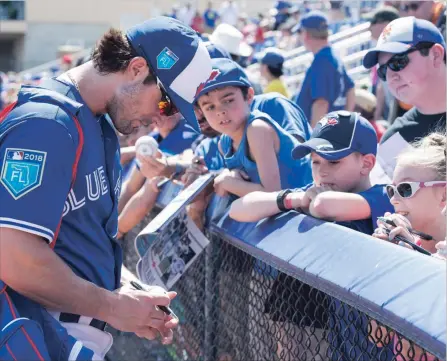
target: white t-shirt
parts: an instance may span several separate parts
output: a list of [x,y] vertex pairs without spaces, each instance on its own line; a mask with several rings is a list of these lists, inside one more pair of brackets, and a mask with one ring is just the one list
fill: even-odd
[[238,22],[239,13],[239,9],[237,4],[233,0],[232,2],[226,1],[220,6],[219,13],[221,23],[225,23],[234,26],[236,26]]

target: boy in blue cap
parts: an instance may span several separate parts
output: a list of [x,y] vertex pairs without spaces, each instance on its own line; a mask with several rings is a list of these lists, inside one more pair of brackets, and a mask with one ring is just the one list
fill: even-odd
[[321,11],[312,11],[300,18],[300,23],[292,30],[298,32],[301,40],[306,49],[314,54],[314,59],[307,72],[300,91],[293,99],[303,110],[313,129],[319,120],[327,113],[338,110],[344,110],[353,111],[355,106],[355,96],[354,83],[347,73],[342,60],[337,57],[330,45],[328,41],[329,34],[327,17]]
[[[384,184],[372,186],[369,176],[371,171],[375,164],[377,148],[377,137],[374,129],[369,122],[358,114],[345,111],[329,113],[319,121],[309,140],[297,146],[293,151],[293,157],[298,160],[311,153],[313,182],[303,188],[292,191],[283,191],[279,193],[266,193],[256,192],[238,200],[233,203],[230,212],[230,216],[239,221],[249,222],[256,221],[275,214],[292,209],[299,209],[315,217],[339,222],[352,221],[357,221],[357,229],[369,234],[375,227],[377,217],[382,215],[392,207],[387,197]],[[342,202],[344,207],[339,207]]]
[[285,131],[268,115],[255,110],[250,112],[250,105],[254,96],[254,91],[245,73],[239,65],[228,59],[212,59],[213,70],[210,79],[197,91],[196,98],[197,103],[211,127],[222,134],[219,144],[219,149],[224,158],[226,168],[215,180],[215,189],[217,194],[222,195],[229,193],[242,196],[257,190],[271,191],[280,189],[286,185],[297,184],[303,184],[310,179],[308,156],[296,163],[292,160],[291,151],[298,143],[296,139]]
[[[345,111],[339,111],[328,114],[319,121],[312,134],[311,139],[297,146],[293,151],[293,157],[299,159],[311,153],[313,182],[300,189],[269,193],[261,192],[254,192],[233,202],[230,211],[230,217],[243,222],[254,222],[276,214],[294,209],[316,217],[336,222],[370,235],[378,218],[393,208],[386,194],[385,185],[371,186],[369,175],[374,165],[377,148],[377,137],[375,131],[369,122],[358,114]],[[301,314],[314,315],[316,328],[325,328],[328,323],[330,328],[329,336],[331,360],[345,360],[344,356],[349,355],[356,359],[369,360],[367,356],[374,353],[363,353],[362,344],[369,349],[375,346],[365,338],[367,322],[336,300],[334,302],[314,300],[311,304],[318,305],[320,312],[307,309]],[[306,285],[297,284],[294,294],[284,284],[285,278],[282,275],[274,285],[270,296],[266,304],[266,312],[270,314],[273,321],[289,320],[301,327],[307,326],[299,318],[299,309],[294,313],[283,313],[275,307],[276,297],[289,297],[289,301],[293,303],[296,292],[312,299],[311,293],[306,290]],[[355,322],[348,322],[347,315],[353,313]]]
[[288,98],[289,96],[287,89],[285,85],[281,80],[281,76],[283,75],[283,69],[284,57],[280,54],[278,49],[272,50],[267,51],[260,61],[261,65],[260,71],[262,76],[268,83],[264,90],[264,93],[275,92],[279,93]]
[[[94,351],[96,359],[103,359],[112,344],[112,336],[103,330],[107,323],[120,330],[135,333],[151,340],[161,333],[164,343],[171,342],[176,320],[159,310],[156,305],[168,305],[175,294],[158,287],[150,287],[147,292],[138,291],[127,285],[121,288],[122,253],[115,237],[117,232],[117,207],[121,184],[119,148],[116,130],[127,135],[160,112],[168,116],[178,109],[193,126],[198,129],[191,103],[198,87],[207,80],[211,72],[210,58],[206,48],[193,30],[173,18],[157,17],[131,28],[126,33],[112,29],[99,40],[92,54],[92,60],[38,87],[23,87],[18,97],[18,103],[0,116],[0,157],[3,161],[0,174],[0,209],[2,281],[19,293],[14,297],[33,300],[42,305],[41,310],[52,314],[69,332]],[[103,117],[107,112],[111,121]]]

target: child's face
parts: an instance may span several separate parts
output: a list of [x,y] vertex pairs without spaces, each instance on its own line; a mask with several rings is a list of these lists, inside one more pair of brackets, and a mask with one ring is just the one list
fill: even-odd
[[353,153],[348,156],[337,161],[330,161],[323,158],[313,151],[311,154],[312,166],[312,174],[314,182],[317,186],[326,185],[331,186],[335,191],[348,192],[356,192],[360,186],[364,176],[369,174],[365,167],[364,156]]
[[247,99],[245,99],[240,88],[232,86],[227,86],[210,92],[201,96],[198,100],[198,104],[202,111],[206,119],[212,128],[220,133],[231,135],[244,127],[249,111],[250,104],[253,98],[253,89],[249,88]]
[[[427,225],[434,225],[439,218],[445,206],[445,187],[428,187],[420,188],[411,198],[402,198],[397,193],[391,198],[391,202],[395,208],[395,212],[405,216],[410,222],[413,228],[421,230],[427,230]],[[402,182],[424,182],[436,180],[436,173],[432,170],[414,165],[408,165],[398,163],[393,174],[393,184],[396,185]]]

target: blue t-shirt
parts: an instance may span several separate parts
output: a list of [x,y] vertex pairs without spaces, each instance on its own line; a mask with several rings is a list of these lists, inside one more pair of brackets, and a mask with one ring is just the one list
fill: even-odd
[[[53,79],[46,85],[67,95],[70,99],[41,88],[23,87],[18,98],[19,104],[0,125],[0,157],[3,161],[0,179],[0,226],[13,228],[40,236],[53,246],[55,251],[78,276],[108,290],[119,288],[122,259],[121,247],[115,240],[118,222],[117,207],[121,184],[121,172],[119,143],[114,129],[104,117],[96,117],[84,103],[76,89],[71,85]],[[70,188],[79,134],[71,115],[79,112],[78,118],[84,135],[84,144],[77,168],[77,176],[72,188]],[[60,231],[56,240],[55,236],[61,220]]]
[[346,95],[349,89],[354,88],[354,82],[347,73],[343,63],[334,53],[332,48],[329,46],[322,49],[316,54],[312,63],[307,72],[300,91],[293,99],[304,112],[309,121],[311,120],[311,111],[313,102],[320,98],[327,100],[329,104],[328,113],[333,111],[345,109],[346,103]]
[[257,95],[254,98],[251,106],[251,110],[256,109],[267,114],[285,130],[292,135],[299,137],[305,141],[309,139],[312,131],[307,118],[301,108],[284,96],[278,93],[272,92],[274,93],[269,93]]
[[218,19],[218,12],[212,9],[207,9],[204,13],[203,18],[204,16],[205,25],[211,28],[214,28],[216,24],[217,19]]
[[[371,209],[371,217],[363,220],[345,221],[335,222],[335,223],[358,231],[365,234],[372,235],[377,223],[377,217],[381,217],[387,212],[394,212],[394,209],[386,193],[385,185],[375,185],[370,188],[362,192],[358,193],[360,195],[367,201]],[[295,189],[294,191],[305,191],[315,184],[311,183],[303,187]]]
[[233,141],[228,135],[222,134],[220,142],[226,168],[231,169],[239,169],[245,171],[249,177],[251,182],[260,184],[261,182],[256,163],[251,160],[247,135],[248,126],[256,119],[260,119],[271,125],[278,135],[280,142],[280,147],[279,151],[276,155],[280,172],[281,184],[282,189],[294,187],[299,187],[309,183],[311,179],[310,159],[308,156],[298,160],[293,159],[291,153],[298,142],[293,136],[288,133],[280,126],[267,114],[254,109],[250,114],[249,118],[246,123],[244,135],[236,152],[233,152]]
[[157,141],[159,145],[159,150],[168,156],[180,154],[187,149],[189,149],[194,141],[199,135],[185,120],[186,119],[181,119],[175,127],[169,133],[165,138],[162,138],[159,132],[155,131],[148,134],[153,137]]
[[219,136],[212,138],[206,138],[201,141],[194,150],[194,154],[203,158],[206,166],[210,171],[219,170],[224,168],[224,161],[223,157],[219,151],[218,146],[219,141],[221,136]]

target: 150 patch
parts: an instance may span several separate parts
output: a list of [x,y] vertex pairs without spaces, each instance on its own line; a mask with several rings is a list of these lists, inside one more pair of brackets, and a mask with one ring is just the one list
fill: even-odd
[[7,190],[14,199],[18,199],[41,185],[46,158],[46,152],[25,149],[11,148],[6,148],[1,172],[0,183],[4,185]]

